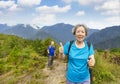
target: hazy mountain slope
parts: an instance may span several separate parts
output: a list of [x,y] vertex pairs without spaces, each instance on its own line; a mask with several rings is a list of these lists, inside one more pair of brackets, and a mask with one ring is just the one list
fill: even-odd
[[115,48],[119,48],[120,46],[120,26],[111,26],[113,27],[108,27],[104,29],[101,30],[101,31],[93,33],[90,37],[89,36],[87,40],[91,42],[92,42],[95,47],[95,48],[104,49]]
[[0,24],[0,33],[9,28],[11,27],[6,24]]
[[120,37],[115,37],[117,38],[110,39],[99,43],[95,44],[94,45],[96,49],[109,49],[116,48],[120,48]]
[[[56,38],[60,41],[64,42],[64,43],[68,41],[73,40],[75,39],[74,35],[72,33],[72,29],[74,26],[69,24],[59,23],[60,24],[56,24],[51,26],[46,26],[41,29],[42,30],[46,32],[52,36],[54,36]],[[93,33],[98,31],[100,30],[94,29],[89,29],[88,36],[88,37]]]
[[74,37],[71,32],[71,31],[73,27],[73,26],[69,24],[59,23],[60,24],[56,24],[51,26],[46,26],[41,29],[42,30],[48,33],[52,36],[53,36],[58,39],[60,40],[58,41],[66,42],[72,39],[74,39]]
[[2,33],[6,34],[10,34],[19,36],[25,38],[31,38],[32,35],[37,32],[37,30],[32,28],[30,25],[19,24],[19,25],[12,26],[12,27],[3,31]]

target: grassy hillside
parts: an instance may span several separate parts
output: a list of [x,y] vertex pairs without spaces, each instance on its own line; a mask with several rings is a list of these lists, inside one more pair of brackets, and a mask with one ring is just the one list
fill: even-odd
[[101,51],[97,51],[95,54],[96,64],[94,68],[93,69],[93,76],[94,84],[119,84],[120,82],[119,80],[120,76],[120,49],[112,49],[114,50]]
[[[50,43],[51,39],[49,38],[45,40],[29,40],[17,37],[17,36],[6,35],[0,34],[0,84],[46,84],[51,82],[53,82],[48,80],[49,78],[52,74],[48,74],[46,75],[47,72],[44,72],[43,69],[45,69],[46,64],[48,59],[47,60],[47,55],[46,50],[48,46]],[[94,84],[120,84],[120,80],[119,82],[120,76],[120,49],[113,49],[111,50],[105,50],[107,51],[100,50],[96,50],[95,54],[96,64],[94,68],[92,73],[93,75],[93,80]],[[51,69],[51,72],[55,71],[58,71],[58,69],[62,69],[60,73],[54,73],[55,75],[50,79],[58,80],[55,78],[59,77],[60,74],[65,73],[65,69],[63,69],[65,64],[58,63],[58,65],[53,66],[53,71]],[[63,74],[60,79],[63,79]],[[55,43],[56,47],[58,47],[57,43],[56,45]],[[65,84],[65,82],[61,83],[64,84]],[[57,59],[56,62],[58,61]],[[55,83],[58,84],[60,83]]]
[[[6,35],[0,34],[0,84],[2,83],[7,84],[14,84],[20,81],[25,80],[23,79],[27,77],[25,76],[31,77],[29,78],[33,77],[33,78],[33,79],[40,78],[42,74],[41,69],[44,68],[47,61],[46,52],[47,47],[50,43],[51,39],[47,39],[43,41],[39,40],[27,40],[20,38],[16,36]],[[34,77],[32,76],[36,76]],[[34,74],[31,74],[32,73]],[[31,81],[32,83],[32,80]],[[40,83],[40,80],[39,81]]]

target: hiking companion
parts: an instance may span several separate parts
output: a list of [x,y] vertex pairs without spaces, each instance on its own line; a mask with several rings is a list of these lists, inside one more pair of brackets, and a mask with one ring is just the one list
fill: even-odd
[[86,38],[88,32],[88,28],[84,25],[83,24],[79,24],[75,26],[72,30],[73,35],[75,36],[75,40],[74,41],[70,41],[66,43],[65,44],[63,47],[63,52],[67,57],[68,55],[68,62],[66,74],[66,84],[91,84],[89,67],[93,67],[95,64],[94,51],[93,46],[92,44],[87,42],[85,39],[85,36]]
[[55,52],[55,50],[54,41],[51,41],[51,46],[50,44],[47,50],[48,54],[48,67],[52,66],[54,58]]
[[61,41],[60,43],[59,46],[60,44],[59,49],[59,53],[58,58],[61,62],[63,58],[63,56],[62,58],[63,54],[62,52],[63,50],[63,45]]

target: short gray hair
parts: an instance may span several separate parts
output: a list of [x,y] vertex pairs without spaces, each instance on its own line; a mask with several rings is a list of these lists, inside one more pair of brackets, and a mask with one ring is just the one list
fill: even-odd
[[76,34],[76,30],[80,27],[83,27],[85,29],[86,37],[88,33],[88,28],[83,24],[77,24],[74,28],[73,26],[72,32],[74,36]]

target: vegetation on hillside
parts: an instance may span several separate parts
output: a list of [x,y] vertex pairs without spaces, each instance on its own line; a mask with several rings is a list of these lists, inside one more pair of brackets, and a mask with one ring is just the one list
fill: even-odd
[[[52,39],[49,38],[44,40],[38,40],[40,39],[33,40],[29,40],[18,37],[17,36],[7,35],[0,34],[0,84],[15,84],[19,83],[24,84],[44,84],[44,82],[47,78],[49,76],[44,74],[46,73],[43,73],[42,69],[45,68],[48,58],[47,59],[47,54],[46,50],[50,43]],[[94,84],[120,84],[120,80],[119,82],[120,76],[120,49],[112,49],[110,50],[105,50],[107,51],[100,50],[96,50],[95,54],[96,64],[93,68],[92,75],[93,73],[93,80]],[[58,44],[56,43],[55,45],[57,49],[58,48]]]
[[[28,40],[21,38],[20,38],[16,36],[6,35],[0,34],[0,81],[1,81],[0,83],[4,83],[4,82],[9,84],[10,81],[15,82],[15,83],[19,81],[19,79],[17,79],[17,75],[18,77],[24,74],[28,74],[33,72],[39,69],[40,70],[45,67],[45,65],[47,61],[46,50],[51,41],[51,39],[49,38],[45,40],[41,41],[43,40]],[[8,76],[12,74],[13,76],[14,74],[14,78],[12,77],[11,77],[8,79],[4,81],[3,79],[6,78],[6,75],[9,74]],[[41,72],[40,74],[42,74]]]
[[93,80],[94,84],[119,84],[120,82],[119,80],[120,76],[120,49],[114,49],[110,50],[104,50],[106,51],[100,50],[96,51],[95,55],[96,63],[95,67],[93,69]]

